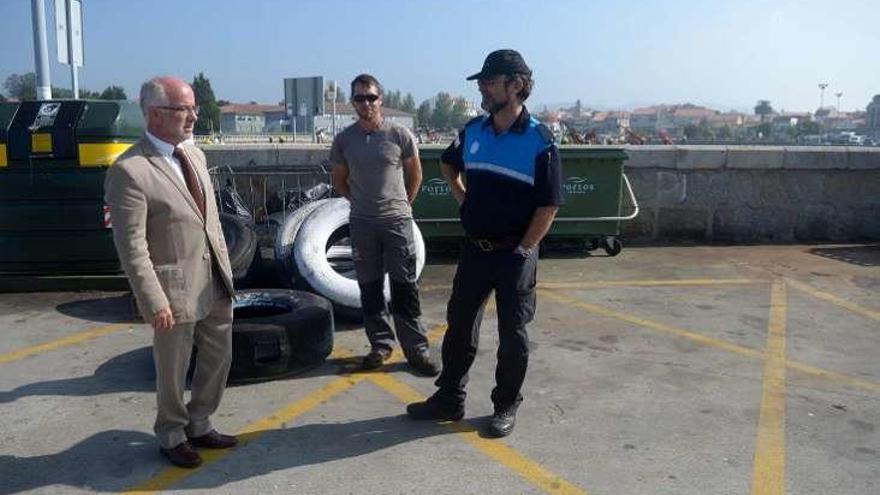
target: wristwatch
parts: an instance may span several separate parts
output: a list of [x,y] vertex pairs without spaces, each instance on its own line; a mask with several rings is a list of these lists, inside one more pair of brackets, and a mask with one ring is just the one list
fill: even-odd
[[533,251],[533,249],[527,248],[521,245],[519,245],[514,249],[513,253],[520,255],[524,258],[526,258],[530,257]]

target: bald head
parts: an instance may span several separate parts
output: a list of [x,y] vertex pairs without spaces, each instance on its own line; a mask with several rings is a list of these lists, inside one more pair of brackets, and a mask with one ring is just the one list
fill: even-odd
[[197,117],[193,90],[188,83],[178,78],[169,76],[154,77],[142,85],[140,95],[140,104],[147,122],[147,128],[151,134],[173,145],[192,137],[193,126]]
[[168,94],[173,92],[180,91],[185,88],[191,90],[189,84],[178,78],[170,76],[159,76],[151,79],[143,84],[140,91],[140,105],[145,116],[147,116],[148,108],[152,106],[160,106],[168,104]]

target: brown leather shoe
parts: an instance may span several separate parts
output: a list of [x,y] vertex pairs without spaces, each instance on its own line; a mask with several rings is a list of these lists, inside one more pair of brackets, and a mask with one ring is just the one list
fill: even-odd
[[160,451],[173,465],[184,468],[196,468],[202,463],[202,459],[196,451],[192,449],[191,445],[187,442],[184,442],[171,449],[160,448]]
[[196,447],[210,449],[225,449],[233,447],[237,444],[237,439],[235,436],[219,434],[216,430],[213,430],[207,434],[197,437],[190,437],[189,440],[192,445]]

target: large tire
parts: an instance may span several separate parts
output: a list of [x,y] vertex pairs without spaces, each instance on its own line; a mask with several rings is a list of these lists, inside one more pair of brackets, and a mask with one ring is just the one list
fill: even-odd
[[[341,251],[339,240],[343,237],[340,232],[348,229],[350,205],[346,199],[330,199],[309,215],[300,227],[294,246],[294,258],[298,271],[312,290],[330,299],[339,314],[346,317],[359,314],[361,308],[359,287],[355,278],[349,278],[337,272],[331,264],[334,253]],[[425,263],[425,244],[418,226],[413,222],[414,241],[416,252],[416,277],[420,275]],[[390,296],[386,277],[386,300]],[[332,259],[328,261],[328,249]]]
[[302,206],[287,216],[280,228],[276,231],[274,248],[275,258],[282,281],[286,287],[295,288],[300,278],[293,256],[293,249],[295,240],[300,227],[307,217],[328,200],[319,200]]
[[229,379],[229,383],[241,383],[267,380],[293,375],[323,362],[332,351],[334,326],[332,307],[327,299],[308,292],[280,289],[238,290],[234,302],[234,320],[232,332],[233,346],[233,356]]
[[253,264],[258,245],[256,235],[253,230],[242,217],[225,213],[220,213],[220,223],[227,246],[234,280],[239,281],[244,280]]

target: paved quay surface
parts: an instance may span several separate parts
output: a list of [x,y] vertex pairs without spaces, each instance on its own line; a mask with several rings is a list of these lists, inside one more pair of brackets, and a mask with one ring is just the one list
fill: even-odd
[[[0,494],[108,492],[366,494],[606,494],[762,495],[807,494],[864,495],[880,493],[880,248],[876,245],[625,248],[618,257],[551,254],[540,262],[537,318],[530,329],[533,352],[515,433],[500,441],[481,436],[489,415],[497,339],[494,311],[487,309],[477,359],[471,376],[465,421],[445,424],[414,422],[404,416],[404,405],[433,393],[432,380],[413,375],[399,362],[374,373],[356,373],[354,363],[368,349],[361,327],[340,323],[333,357],[322,366],[290,379],[229,388],[214,423],[222,431],[244,434],[243,445],[231,451],[205,453],[205,465],[191,472],[168,467],[151,436],[155,405],[149,327],[130,321],[130,306],[121,292],[0,294]],[[436,343],[441,340],[454,259],[432,259],[422,277],[424,317]]]

